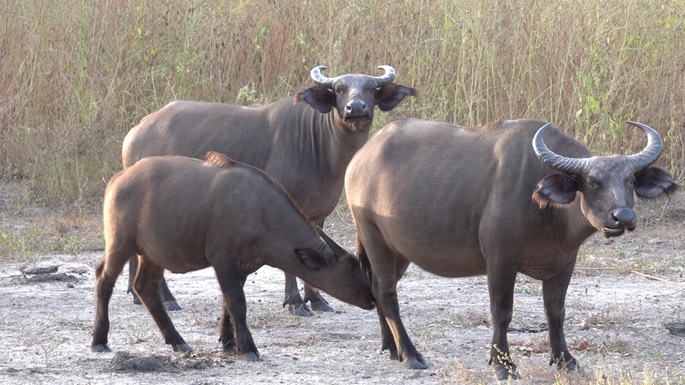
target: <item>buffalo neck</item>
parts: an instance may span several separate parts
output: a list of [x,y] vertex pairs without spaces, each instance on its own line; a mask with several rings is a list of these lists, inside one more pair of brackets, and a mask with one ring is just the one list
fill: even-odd
[[303,103],[297,103],[294,107],[289,106],[292,115],[287,120],[293,125],[283,128],[276,138],[279,143],[271,153],[266,172],[276,177],[290,194],[301,206],[310,219],[320,223],[334,208],[342,191],[345,171],[352,157],[364,144],[368,138],[368,129],[355,132],[344,131],[338,124],[339,120],[334,111],[324,114]]
[[[558,236],[562,238],[558,245],[572,245],[577,248],[581,245],[591,236],[597,231],[582,213],[580,201],[583,199],[582,194],[578,193],[575,200],[567,207],[560,207],[550,209],[557,212],[559,220],[565,222],[566,231],[559,231]],[[557,228],[562,225],[558,222]]]
[[371,121],[367,123],[362,123],[353,130],[346,125],[335,108],[330,112],[325,114],[317,113],[319,122],[319,129],[312,132],[312,136],[317,144],[314,148],[320,150],[318,155],[321,160],[327,158],[332,170],[337,169],[343,173],[354,155],[368,140]]

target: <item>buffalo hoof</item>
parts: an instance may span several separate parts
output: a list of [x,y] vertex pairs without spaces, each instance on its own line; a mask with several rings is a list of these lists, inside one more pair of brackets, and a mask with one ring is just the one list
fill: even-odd
[[428,369],[429,366],[421,356],[416,356],[418,357],[413,357],[405,360],[403,364],[406,368],[410,369],[423,370]]
[[335,309],[330,306],[326,301],[315,301],[317,302],[311,301],[313,302],[310,302],[311,307],[314,311],[323,312],[335,312]]
[[91,346],[91,351],[97,353],[111,352],[112,351],[107,344],[97,344]]
[[320,312],[335,312],[335,309],[331,307],[325,299],[318,293],[315,293],[310,296],[305,296],[305,302],[309,301],[312,310]]
[[261,359],[258,353],[256,352],[248,352],[243,355],[246,360],[250,362],[256,362],[261,361]]
[[516,373],[515,369],[508,365],[498,364],[494,364],[494,368],[497,379],[501,381],[514,380],[518,380],[522,377]]
[[562,364],[558,369],[565,369],[571,371],[578,371],[582,369],[575,359],[573,359],[570,361]]
[[238,353],[239,351],[235,344],[228,344],[223,346],[223,352],[226,354],[231,354]]
[[296,316],[306,317],[313,316],[314,314],[311,310],[306,304],[302,303],[298,304],[289,304],[288,307],[290,313]]
[[172,347],[173,351],[183,353],[191,353],[193,350],[190,346],[184,343],[176,345],[172,345]]
[[142,302],[138,296],[134,294],[132,294],[133,302],[133,304],[138,305],[142,305]]
[[576,371],[581,369],[580,365],[577,362],[574,357],[569,357],[571,358],[567,360],[559,359],[551,359],[550,362],[550,366],[556,364],[557,369],[560,370]]
[[179,302],[169,300],[164,302],[164,307],[165,305],[166,310],[171,311],[177,311],[182,310],[182,307],[177,303]]

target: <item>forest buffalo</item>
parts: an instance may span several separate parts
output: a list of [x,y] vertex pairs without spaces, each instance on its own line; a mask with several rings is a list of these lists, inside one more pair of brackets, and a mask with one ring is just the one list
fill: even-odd
[[358,230],[358,251],[361,261],[371,278],[382,337],[382,348],[411,368],[426,369],[427,363],[412,343],[401,321],[396,288],[398,281],[412,262],[426,271],[446,277],[463,277],[487,274],[494,334],[489,354],[499,379],[517,378],[516,367],[509,354],[507,331],[512,315],[515,280],[518,272],[542,281],[543,298],[551,348],[551,364],[572,370],[578,365],[568,350],[564,336],[565,298],[580,246],[589,236],[598,231],[611,238],[636,227],[636,215],[633,210],[634,195],[650,199],[672,194],[679,187],[667,172],[652,166],[662,152],[662,140],[656,131],[641,123],[628,122],[646,132],[648,143],[641,152],[627,156],[594,156],[585,145],[543,122],[532,120],[496,121],[476,130],[443,123],[402,118],[390,123],[371,139],[352,159],[345,177],[345,189],[348,203]]
[[225,353],[241,353],[248,360],[257,361],[260,357],[246,322],[246,301],[243,289],[247,276],[266,264],[300,277],[341,300],[365,309],[374,307],[369,278],[362,272],[358,259],[330,240],[321,232],[328,245],[317,236],[314,226],[277,182],[257,168],[233,161],[221,154],[210,153],[205,161],[180,156],[152,157],[142,160],[113,177],[106,188],[103,211],[104,216],[105,252],[103,260],[96,268],[96,315],[91,349],[96,352],[110,351],[108,344],[109,321],[108,306],[116,280],[128,260],[139,255],[139,267],[132,287],[160,329],[167,344],[171,345],[174,351],[187,352],[192,350],[176,330],[163,304],[159,289],[164,268],[180,274],[213,266],[223,295],[223,309],[220,338]]
[[[367,140],[374,116],[375,105],[382,111],[391,111],[407,96],[416,96],[416,89],[393,83],[396,71],[391,66],[383,65],[384,75],[349,74],[331,78],[323,76],[324,65],[311,69],[311,77],[317,85],[301,92],[294,97],[287,97],[259,107],[246,107],[216,103],[176,101],[147,116],[127,134],[123,143],[122,156],[124,169],[147,156],[178,155],[201,158],[209,151],[221,152],[233,159],[259,168],[277,179],[315,224],[323,227],[324,219],[334,210],[342,191],[345,170],[351,158]],[[286,273],[285,302],[296,315],[312,315],[311,311],[305,302],[310,301],[312,310],[333,311],[316,290],[306,283],[304,300],[300,295],[295,277]],[[160,289],[168,309],[173,310],[180,308],[163,279]],[[129,264],[130,271],[135,272],[136,263]],[[134,274],[129,273],[129,289]]]

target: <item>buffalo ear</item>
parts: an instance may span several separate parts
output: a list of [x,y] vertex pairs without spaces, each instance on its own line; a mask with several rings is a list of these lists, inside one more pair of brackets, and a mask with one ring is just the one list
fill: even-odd
[[376,103],[381,111],[389,111],[396,107],[406,96],[418,96],[418,91],[415,89],[394,83],[390,83],[380,87],[377,91],[377,101]]
[[573,201],[580,186],[579,179],[566,174],[554,173],[543,178],[538,184],[536,189],[533,194],[532,198],[541,208],[545,208],[557,205],[564,205]]
[[336,105],[336,98],[334,93],[327,88],[322,86],[314,86],[298,93],[295,98],[294,102],[304,101],[321,113],[329,113]]
[[326,265],[326,261],[324,257],[320,253],[313,249],[307,248],[296,248],[295,251],[299,262],[309,269],[315,271],[320,269]]
[[669,196],[679,189],[678,184],[674,182],[670,175],[665,171],[656,167],[650,167],[634,175],[636,179],[635,191],[637,195],[643,198],[652,199],[665,195]]

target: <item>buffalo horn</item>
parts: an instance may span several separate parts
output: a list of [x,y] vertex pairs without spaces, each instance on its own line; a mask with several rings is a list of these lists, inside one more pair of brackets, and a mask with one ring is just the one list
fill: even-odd
[[337,257],[341,258],[348,254],[349,252],[341,246],[339,245],[325,233],[321,227],[316,226],[316,230],[319,235],[328,245],[332,250]]
[[[328,78],[321,73],[328,68],[325,66],[316,66],[310,71],[310,75],[314,82],[318,85],[331,89],[333,88],[334,83],[339,77]],[[381,65],[376,68],[385,70],[384,75],[378,76],[372,76],[376,81],[378,87],[382,86],[389,83],[393,82],[395,78],[395,72],[394,68],[388,65]]]
[[663,146],[661,137],[654,129],[644,124],[637,122],[629,121],[626,123],[642,129],[648,135],[648,142],[645,148],[639,153],[627,156],[630,162],[633,163],[635,172],[637,172],[645,169],[655,162],[659,157],[662,151]]
[[546,165],[560,172],[576,175],[581,175],[586,168],[588,163],[588,158],[572,158],[559,155],[555,153],[546,146],[543,139],[544,132],[551,126],[549,122],[544,125],[540,128],[534,136],[532,144],[537,157]]
[[333,84],[337,78],[329,78],[320,73],[328,68],[325,66],[316,66],[310,71],[310,75],[314,82],[318,85],[331,89],[333,88]]
[[381,69],[382,69],[386,72],[381,76],[377,76],[373,77],[375,78],[377,82],[377,86],[381,87],[380,86],[393,82],[393,81],[395,77],[395,69],[392,67],[388,65],[381,65],[376,68]]

